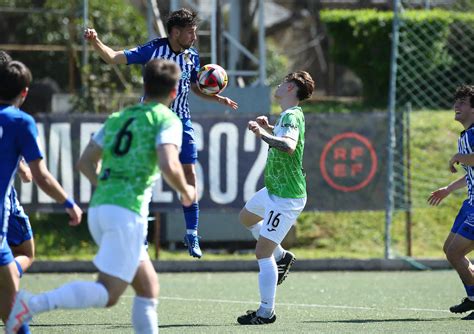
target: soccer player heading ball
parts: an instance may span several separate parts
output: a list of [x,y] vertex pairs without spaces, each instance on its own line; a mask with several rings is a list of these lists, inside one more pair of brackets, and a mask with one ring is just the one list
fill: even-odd
[[[176,98],[170,108],[178,115],[183,125],[183,140],[181,152],[179,157],[184,169],[187,182],[195,187],[197,186],[195,165],[197,160],[197,149],[195,141],[188,100],[189,91],[191,90],[197,95],[204,99],[222,104],[234,109],[238,109],[238,104],[230,99],[219,95],[206,95],[199,90],[196,81],[200,64],[198,52],[192,47],[197,37],[196,33],[198,22],[196,13],[183,8],[170,14],[167,20],[168,38],[158,38],[130,50],[115,51],[101,42],[95,29],[86,29],[84,37],[89,40],[104,61],[110,64],[145,64],[150,60],[158,58],[171,60],[179,66],[182,73]],[[202,254],[199,244],[198,234],[199,212],[199,206],[197,200],[189,206],[183,206],[183,210],[186,224],[186,234],[183,238],[191,256],[200,258]]]
[[293,254],[283,249],[280,245],[306,204],[306,188],[305,173],[303,169],[303,155],[305,136],[305,124],[303,112],[298,103],[310,97],[314,89],[314,81],[308,73],[303,71],[297,71],[286,76],[275,92],[275,97],[281,108],[281,113],[275,125],[270,125],[266,116],[260,116],[254,121],[248,122],[248,129],[269,145],[269,150],[264,173],[265,187],[260,190],[246,203],[239,216],[241,223],[248,228],[257,241],[256,248],[256,255],[260,271],[258,277],[261,303],[257,311],[249,311],[244,315],[237,318],[238,323],[245,325],[256,325],[272,323],[276,320],[275,309],[275,295],[277,285],[282,283],[295,259]]

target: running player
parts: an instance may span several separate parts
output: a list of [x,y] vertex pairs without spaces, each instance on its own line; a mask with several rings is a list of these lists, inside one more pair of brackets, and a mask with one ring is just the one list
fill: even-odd
[[[444,244],[443,249],[449,262],[457,272],[464,286],[467,296],[457,305],[451,307],[450,311],[454,313],[463,313],[469,311],[474,310],[474,267],[467,256],[474,248],[474,132],[474,85],[464,85],[457,88],[455,95],[454,111],[455,111],[454,119],[460,123],[464,128],[458,140],[458,153],[454,154],[449,163],[449,168],[452,173],[458,172],[455,165],[461,164],[465,173],[455,181],[444,187],[432,192],[428,199],[430,205],[436,206],[453,191],[467,186],[468,190],[468,197],[464,202],[456,218]],[[466,320],[474,320],[474,311],[470,314],[462,319]]]
[[66,284],[55,290],[33,296],[25,291],[19,291],[7,324],[8,333],[35,314],[58,309],[79,309],[95,307],[110,307],[116,304],[129,284],[137,292],[133,302],[132,323],[136,333],[158,333],[158,322],[156,309],[159,288],[157,275],[145,247],[148,210],[153,184],[158,177],[160,169],[168,184],[180,194],[182,204],[189,206],[195,199],[195,188],[186,183],[183,170],[178,157],[181,143],[182,125],[178,117],[167,107],[176,96],[178,79],[182,73],[174,62],[156,59],[148,62],[144,68],[144,76],[145,98],[144,102],[112,114],[91,141],[82,154],[79,163],[79,169],[96,187],[88,213],[89,230],[99,249],[94,259],[94,263],[99,271],[98,282],[77,281]]
[[[9,204],[10,210],[8,226],[7,241],[12,251],[15,258],[15,263],[17,267],[19,276],[21,278],[24,272],[30,267],[34,260],[35,250],[32,229],[28,218],[18,200],[16,191],[13,185],[9,197]],[[32,175],[30,169],[21,159],[20,161],[17,172],[23,182],[32,182]],[[4,51],[0,49],[0,66],[4,65],[13,59]]]
[[[19,109],[28,95],[28,88],[32,78],[30,70],[22,63],[17,61],[10,61],[0,67],[0,199],[0,317],[6,321],[11,309],[19,283],[18,269],[7,241],[8,224],[11,211],[11,207],[9,199],[13,188],[13,180],[22,156],[28,164],[36,184],[51,197],[64,206],[71,219],[70,225],[77,225],[81,222],[82,212],[72,199],[68,197],[64,190],[48,170],[37,142],[37,130],[33,118]],[[18,323],[15,327],[15,332],[28,333],[28,327]]]
[[[272,323],[276,320],[275,309],[275,302],[276,286],[282,282],[294,260],[294,255],[284,250],[280,245],[306,204],[306,182],[302,163],[305,137],[305,124],[303,112],[299,106],[300,102],[310,97],[314,88],[314,81],[308,73],[303,71],[297,71],[286,76],[275,92],[275,98],[280,105],[282,111],[274,127],[270,125],[266,116],[260,116],[254,121],[248,122],[248,128],[258,137],[270,145],[264,175],[265,187],[260,190],[246,203],[239,216],[241,223],[249,229],[257,240],[256,249],[256,256],[260,270],[259,275],[259,287],[261,303],[257,311],[249,311],[244,315],[237,318],[238,323],[245,325],[256,325]],[[280,279],[277,264],[279,259],[282,267]]]
[[[195,166],[198,154],[195,141],[188,100],[190,90],[202,98],[222,104],[237,110],[237,103],[228,98],[219,95],[211,96],[201,93],[196,83],[197,75],[200,65],[198,52],[192,47],[196,39],[196,31],[198,22],[196,13],[184,8],[171,13],[167,21],[167,31],[169,36],[165,38],[158,38],[130,50],[115,51],[101,42],[95,29],[86,29],[84,36],[94,47],[105,62],[111,64],[146,64],[149,60],[158,58],[167,59],[175,62],[180,68],[182,73],[176,98],[170,108],[179,116],[183,125],[183,140],[180,158],[188,184],[197,187]],[[186,228],[185,243],[191,256],[199,258],[203,255],[199,243],[198,233],[199,215],[199,207],[196,194],[196,201],[189,206],[183,206]]]

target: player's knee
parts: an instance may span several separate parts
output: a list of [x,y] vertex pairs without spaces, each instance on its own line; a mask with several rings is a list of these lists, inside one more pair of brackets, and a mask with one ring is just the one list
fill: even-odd
[[448,247],[445,252],[447,260],[452,264],[454,265],[459,263],[460,262],[464,261],[464,254],[458,250],[452,247]]
[[273,251],[264,247],[258,247],[258,244],[255,251],[255,255],[257,259],[258,260],[271,257],[273,253]]
[[445,244],[443,247],[443,251],[447,258],[448,252],[448,247],[449,249],[448,245]]

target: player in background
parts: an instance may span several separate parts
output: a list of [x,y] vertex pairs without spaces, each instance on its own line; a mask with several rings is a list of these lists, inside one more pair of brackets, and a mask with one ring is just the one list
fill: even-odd
[[[30,267],[34,260],[35,250],[32,229],[28,218],[18,200],[16,191],[13,184],[10,191],[9,202],[10,209],[7,236],[7,241],[15,258],[15,263],[17,267],[19,276],[21,278],[24,272]],[[17,173],[23,182],[28,183],[32,181],[32,175],[30,169],[21,159],[18,165]],[[13,59],[4,51],[0,49],[0,66],[4,65]]]
[[179,193],[183,205],[188,206],[195,200],[195,188],[187,184],[182,167],[179,161],[179,148],[181,144],[182,125],[178,117],[167,107],[176,96],[177,83],[181,73],[175,63],[167,60],[151,60],[144,68],[145,99],[142,104],[132,106],[111,115],[100,130],[96,133],[82,154],[78,164],[80,170],[96,188],[91,201],[88,213],[89,230],[99,249],[93,261],[99,271],[98,282],[88,282],[78,281],[69,283],[55,290],[37,295],[31,295],[23,290],[18,293],[14,307],[8,322],[9,330],[36,314],[57,309],[79,309],[95,307],[109,307],[115,305],[129,284],[137,292],[133,302],[132,323],[136,333],[158,333],[157,300],[159,290],[158,279],[145,245],[147,230],[148,205],[151,199],[153,185],[159,175],[160,169],[168,184]]
[[[449,262],[457,272],[463,284],[467,295],[460,304],[450,307],[450,311],[454,313],[463,313],[469,311],[474,310],[474,267],[467,256],[474,248],[474,132],[474,85],[461,85],[455,92],[454,114],[454,119],[460,123],[464,128],[458,140],[458,153],[453,155],[448,164],[449,170],[453,173],[457,172],[455,165],[461,164],[464,170],[465,174],[460,177],[446,186],[432,192],[428,199],[429,204],[435,206],[439,205],[442,200],[455,190],[463,188],[467,185],[468,198],[463,203],[444,244],[443,249]],[[474,320],[474,311],[462,320]]]
[[[258,279],[261,303],[257,311],[249,311],[244,315],[237,318],[238,323],[245,325],[256,325],[273,323],[276,319],[275,310],[275,297],[277,284],[282,282],[294,260],[294,255],[284,250],[280,245],[306,204],[306,187],[305,174],[303,168],[303,158],[305,126],[304,116],[302,110],[299,106],[300,102],[310,97],[314,89],[314,81],[306,71],[299,71],[287,75],[277,89],[274,96],[281,108],[281,113],[275,125],[270,125],[266,116],[260,116],[254,121],[248,122],[248,129],[269,145],[269,149],[264,174],[264,181],[265,187],[260,190],[246,203],[239,216],[241,223],[248,228],[257,240],[256,249],[256,256],[260,270]],[[282,268],[280,279],[277,267],[277,261],[281,262]]]
[[[14,298],[19,286],[19,278],[17,266],[10,247],[7,242],[8,221],[11,210],[9,199],[15,174],[22,156],[29,166],[34,181],[43,191],[58,202],[63,204],[70,217],[70,225],[77,225],[81,222],[82,212],[78,206],[67,195],[63,188],[49,172],[47,168],[37,141],[37,130],[33,118],[19,109],[27,97],[29,84],[32,78],[30,70],[22,63],[17,61],[10,61],[0,67],[0,199],[0,317],[6,321],[12,308]],[[14,327],[16,332],[28,333],[28,327],[20,324]]]
[[[170,14],[167,20],[167,31],[169,36],[165,38],[158,38],[130,50],[115,51],[101,42],[94,28],[85,30],[84,38],[88,39],[104,61],[109,64],[146,64],[149,60],[158,58],[167,59],[175,62],[180,68],[182,73],[179,83],[177,96],[170,108],[181,118],[183,126],[183,142],[180,157],[188,184],[197,187],[195,166],[198,154],[195,141],[188,100],[190,90],[202,98],[222,104],[234,109],[238,108],[237,103],[228,98],[219,95],[211,96],[201,93],[197,85],[197,75],[200,65],[198,52],[192,47],[197,38],[196,33],[198,22],[196,13],[183,8]],[[198,233],[199,217],[199,208],[196,191],[196,201],[189,206],[183,206],[186,228],[186,233],[184,241],[188,248],[189,254],[194,257],[200,258],[202,254],[199,243]]]

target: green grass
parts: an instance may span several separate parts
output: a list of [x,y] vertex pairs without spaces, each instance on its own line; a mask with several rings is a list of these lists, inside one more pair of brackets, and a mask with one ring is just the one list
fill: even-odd
[[[457,303],[464,294],[461,283],[454,271],[418,272],[293,272],[283,284],[278,287],[276,302],[277,322],[271,325],[252,327],[239,326],[234,319],[248,309],[255,309],[258,305],[257,273],[206,273],[160,274],[161,295],[158,313],[161,333],[362,333],[470,333],[472,329],[469,323],[459,320],[460,316],[451,314],[447,310],[450,305]],[[117,305],[109,309],[100,309],[65,311],[61,310],[39,315],[31,326],[32,332],[38,334],[71,333],[131,333],[130,316],[133,291],[128,289]],[[93,280],[95,276],[90,274],[26,274],[21,282],[23,288],[35,292],[52,289],[72,280]]]

